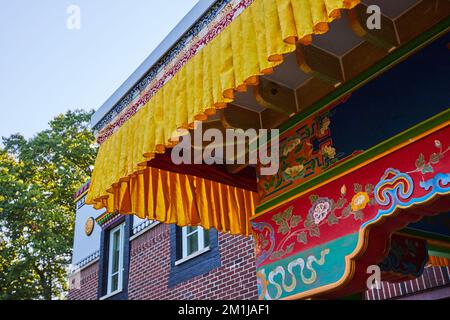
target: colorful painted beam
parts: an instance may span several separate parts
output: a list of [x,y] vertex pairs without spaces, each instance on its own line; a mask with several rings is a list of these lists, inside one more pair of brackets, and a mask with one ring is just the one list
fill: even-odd
[[256,241],[257,270],[259,293],[261,299],[303,298],[315,296],[325,297],[340,296],[360,291],[364,288],[368,276],[367,267],[381,262],[388,253],[390,234],[425,216],[429,216],[448,211],[450,204],[450,122],[448,121],[423,134],[385,152],[381,155],[317,187],[297,195],[255,216],[251,221]]
[[99,226],[103,229],[107,229],[108,227],[112,225],[118,221],[123,218],[123,216],[116,212],[108,213],[109,212],[104,212],[95,219],[95,220]]
[[[432,127],[450,117],[448,110],[449,96],[447,89],[450,85],[448,74],[450,70],[448,63],[448,46],[450,35],[446,35],[436,41],[357,90],[342,97],[338,100],[289,126],[280,136],[280,169],[277,175],[259,177],[258,182],[259,194],[262,202],[258,209],[259,210],[278,202],[286,192],[294,193],[308,182],[321,175],[333,175],[339,165],[353,161],[354,166],[363,158],[375,157],[380,150],[377,146],[389,140],[390,148],[411,138],[404,133],[411,131],[413,138],[431,127],[425,128],[424,122],[428,122]],[[424,84],[423,79],[434,79]],[[417,130],[410,130],[417,126]]]

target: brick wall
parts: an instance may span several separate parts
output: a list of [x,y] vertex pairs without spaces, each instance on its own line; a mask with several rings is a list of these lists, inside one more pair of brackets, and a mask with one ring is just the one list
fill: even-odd
[[447,288],[447,299],[450,295],[450,269],[448,266],[438,267],[429,266],[424,269],[423,273],[420,277],[410,280],[391,283],[384,281],[381,282],[381,288],[377,289],[367,290],[364,294],[364,300],[379,300],[396,299],[402,297],[414,296],[422,292],[445,287]]
[[79,283],[80,283],[79,289],[73,289],[69,290],[68,299],[71,300],[93,300],[97,299],[98,276],[98,272],[99,262],[94,263],[81,271]]
[[160,224],[132,241],[131,248],[129,288],[129,299],[154,299],[158,300],[171,299],[194,299],[203,300],[226,299],[257,299],[256,276],[253,239],[240,236],[234,236],[219,233],[218,240],[221,259],[221,266],[205,274],[196,277],[170,288],[168,286],[168,280],[170,269],[170,225]]
[[[130,300],[147,300],[182,299],[197,300],[240,299],[245,300],[257,299],[256,275],[253,240],[245,237],[219,233],[218,238],[221,266],[206,273],[169,288],[168,281],[170,270],[170,225],[160,224],[131,241],[130,271],[129,278],[128,296]],[[422,276],[416,279],[395,283],[383,282],[381,290],[370,290],[365,292],[363,300],[375,300],[391,299],[411,295],[438,288],[450,288],[450,267],[427,267]],[[80,271],[80,289],[73,289],[69,291],[68,300],[92,300],[97,299],[98,273],[99,263],[97,262]]]

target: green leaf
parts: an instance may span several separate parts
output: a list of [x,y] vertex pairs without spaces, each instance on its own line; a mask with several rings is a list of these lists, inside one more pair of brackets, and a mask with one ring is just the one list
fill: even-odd
[[315,237],[320,237],[320,231],[318,227],[316,225],[316,227],[308,229],[309,233],[310,236]]
[[318,200],[319,198],[319,196],[317,195],[310,195],[309,198],[312,204]]
[[357,193],[361,192],[362,190],[362,185],[358,183],[355,183],[354,186],[354,192]]
[[290,221],[290,223],[291,227],[295,227],[299,225],[298,224],[302,221],[302,217],[298,215],[293,215]]
[[298,153],[302,150],[303,146],[303,143],[301,143],[297,145],[294,150],[294,153]]
[[424,168],[425,162],[425,158],[423,154],[421,153],[415,163],[417,170],[422,170],[423,166]]
[[374,189],[374,186],[371,184],[366,184],[365,188],[365,192],[369,194],[371,194]]
[[336,217],[334,213],[332,213],[328,216],[327,221],[328,219],[328,223],[331,227],[331,225],[338,224],[339,222],[338,218]]
[[297,242],[304,243],[305,245],[308,241],[307,240],[307,236],[306,231],[305,233],[304,231],[300,233],[297,237]]
[[277,251],[271,254],[270,258],[271,260],[275,260],[280,258],[285,255],[285,254],[284,250],[281,250]]
[[422,168],[421,172],[424,174],[428,173],[432,173],[434,171],[432,166],[430,164],[427,164]]
[[282,217],[285,221],[289,220],[292,215],[293,208],[292,206],[288,208],[282,213]]
[[347,201],[346,199],[341,197],[341,199],[340,197],[336,204],[336,208],[338,209],[342,209],[345,204]]
[[279,226],[278,231],[278,233],[280,233],[284,235],[288,233],[290,230],[290,228],[286,221],[285,221]]
[[441,158],[441,156],[437,153],[433,153],[430,157],[430,162],[431,164],[435,164],[439,163],[439,162]]
[[272,218],[272,219],[277,225],[281,225],[284,221],[282,217],[281,213],[277,214],[275,214]]
[[354,219],[357,220],[363,220],[364,216],[364,213],[361,211],[358,211],[354,212]]
[[294,248],[295,243],[291,243],[291,244],[287,246],[286,250],[286,254],[292,253]]
[[304,222],[304,227],[308,228],[312,226],[313,224],[314,226],[314,221],[312,219],[310,215],[309,214]]
[[342,212],[342,216],[345,218],[349,216],[350,215],[352,211],[351,209],[351,205],[348,205]]

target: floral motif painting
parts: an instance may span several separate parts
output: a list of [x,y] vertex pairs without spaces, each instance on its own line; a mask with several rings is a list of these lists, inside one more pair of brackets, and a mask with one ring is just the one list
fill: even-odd
[[[389,238],[396,230],[425,216],[431,216],[448,210],[448,201],[450,194],[450,167],[449,148],[450,126],[429,133],[421,139],[413,140],[407,145],[389,152],[380,158],[373,159],[365,164],[317,187],[286,200],[252,219],[253,234],[256,240],[256,257],[257,271],[260,281],[260,298],[268,299],[292,296],[308,296],[308,292],[341,281],[347,276],[350,282],[354,276],[350,271],[359,272],[358,279],[365,276],[367,265],[376,261],[383,261],[389,251]],[[407,263],[405,252],[399,250],[395,243],[391,247],[391,254],[382,264],[383,269],[397,273],[403,270],[407,273],[420,273],[420,264],[416,263],[413,270]],[[300,145],[296,142],[289,144],[290,153]],[[406,264],[399,264],[398,257],[404,260]],[[313,274],[315,279],[310,282],[308,276]],[[409,254],[416,252],[408,247]],[[339,278],[335,271],[339,270]],[[291,278],[296,276],[296,282]]]
[[[371,207],[376,203],[373,194],[374,186],[371,184],[366,184],[363,188],[362,184],[354,183],[354,191],[353,195],[347,194],[347,188],[345,184],[340,189],[341,194],[336,200],[328,197],[320,197],[315,194],[310,194],[309,199],[311,204],[305,219],[295,206],[290,206],[282,211],[273,215],[272,220],[277,227],[275,231],[276,238],[273,234],[270,241],[261,239],[257,244],[257,247],[262,245],[267,252],[267,258],[270,260],[277,260],[287,255],[292,252],[296,244],[308,244],[311,238],[320,238],[321,234],[321,230],[324,225],[330,227],[334,225],[339,225],[341,221],[351,218],[356,221],[364,219],[364,208]],[[274,228],[269,226],[265,228],[274,232]]]
[[332,120],[334,106],[330,106],[321,112],[310,117],[304,121],[299,123],[296,127],[282,134],[280,141],[280,168],[277,175],[269,176],[259,176],[259,191],[261,199],[267,200],[282,192],[311,178],[326,170],[344,158],[333,145],[330,127]]

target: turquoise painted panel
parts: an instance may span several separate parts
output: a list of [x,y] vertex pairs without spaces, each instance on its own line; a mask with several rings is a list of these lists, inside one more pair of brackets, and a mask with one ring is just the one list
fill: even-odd
[[358,240],[358,233],[353,233],[318,246],[274,263],[265,265],[257,269],[258,285],[258,292],[260,299],[270,300],[275,299],[282,299],[299,293],[303,293],[322,286],[331,284],[340,280],[343,276],[345,272],[345,265],[343,262],[346,256],[350,254],[355,250]]

